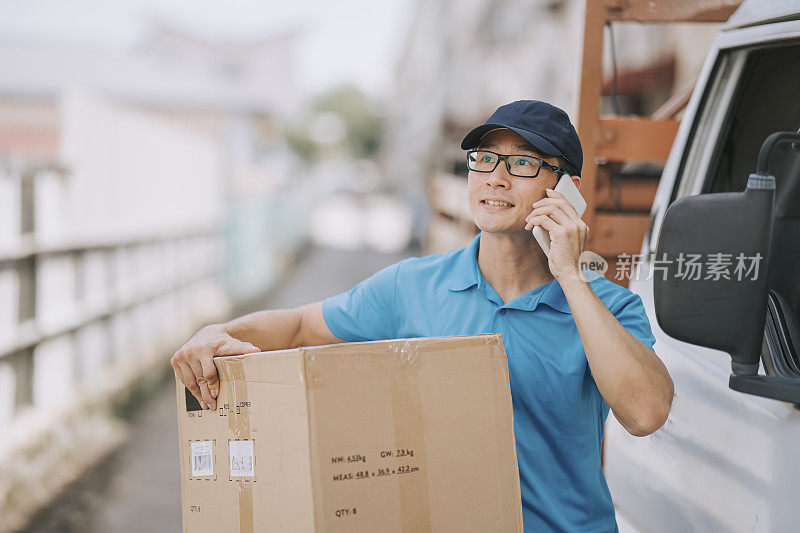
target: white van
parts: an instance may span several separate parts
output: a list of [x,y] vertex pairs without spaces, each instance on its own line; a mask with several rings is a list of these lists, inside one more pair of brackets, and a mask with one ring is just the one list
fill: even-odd
[[[655,348],[676,383],[671,417],[662,429],[644,438],[633,437],[612,420],[606,427],[605,468],[621,531],[771,531],[800,531],[800,369],[800,144],[793,145],[800,123],[800,0],[747,0],[722,28],[705,64],[684,115],[653,204],[650,227],[642,247],[642,264],[628,286],[642,297],[657,339]],[[762,149],[766,139],[775,132],[789,132]],[[701,266],[689,273],[688,256]],[[742,256],[749,271],[735,269]]]

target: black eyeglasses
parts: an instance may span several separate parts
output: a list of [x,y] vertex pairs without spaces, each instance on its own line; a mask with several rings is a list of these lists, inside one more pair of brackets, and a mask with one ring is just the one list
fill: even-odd
[[505,160],[506,167],[510,175],[520,177],[533,178],[537,177],[542,166],[556,172],[564,173],[565,171],[559,167],[549,163],[540,158],[526,155],[502,155],[491,151],[481,150],[472,150],[467,152],[468,169],[478,172],[489,173],[493,172],[501,160]]

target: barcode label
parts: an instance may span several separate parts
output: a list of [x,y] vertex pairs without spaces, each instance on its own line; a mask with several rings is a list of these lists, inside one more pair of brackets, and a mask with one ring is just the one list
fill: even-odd
[[254,477],[254,465],[253,440],[241,440],[239,441],[229,441],[230,451],[230,473],[231,477]]
[[190,443],[191,449],[191,458],[192,476],[213,476],[213,464],[212,441],[208,440],[206,441],[198,441]]

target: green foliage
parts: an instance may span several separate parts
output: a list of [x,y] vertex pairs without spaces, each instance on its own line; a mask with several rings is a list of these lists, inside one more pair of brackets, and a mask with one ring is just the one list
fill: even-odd
[[[288,145],[305,161],[312,162],[325,155],[338,154],[353,158],[369,158],[376,155],[380,147],[383,125],[382,120],[376,113],[373,105],[362,91],[352,86],[342,86],[322,95],[314,103],[309,111],[298,121],[285,128]],[[314,119],[321,113],[334,113],[343,120],[345,127],[345,135],[341,141],[331,144],[321,144],[314,140],[310,130]]]
[[307,119],[305,123],[297,124],[291,124],[285,129],[286,141],[290,148],[303,160],[307,162],[311,162],[317,159],[319,150],[317,144],[309,138]]

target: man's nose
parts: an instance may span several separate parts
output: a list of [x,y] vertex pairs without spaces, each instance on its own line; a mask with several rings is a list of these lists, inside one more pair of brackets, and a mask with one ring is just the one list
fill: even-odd
[[500,161],[496,168],[490,173],[486,175],[486,184],[492,187],[496,187],[509,188],[511,175],[509,174],[504,161]]

